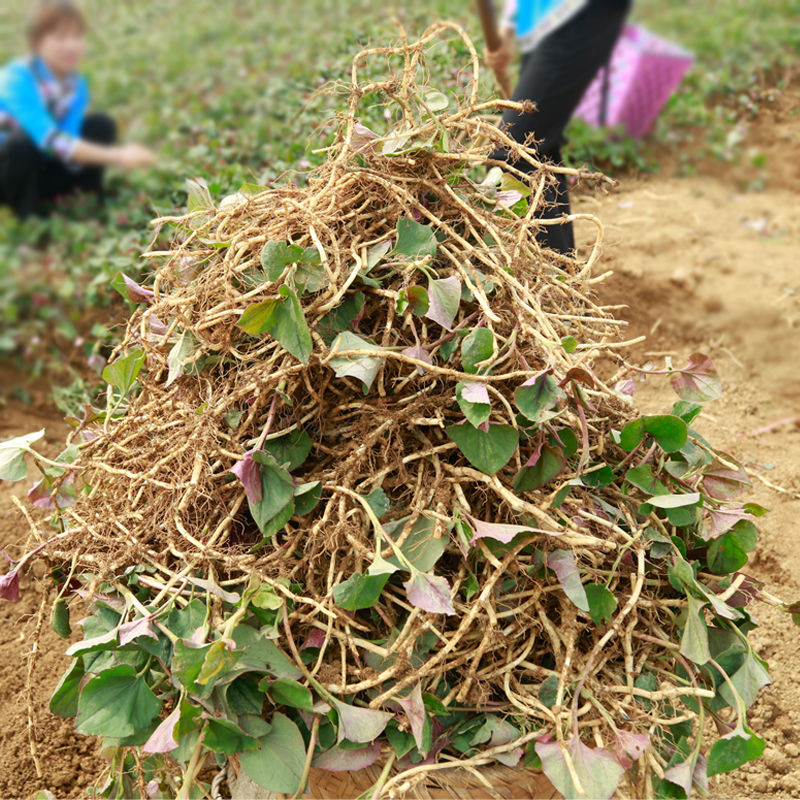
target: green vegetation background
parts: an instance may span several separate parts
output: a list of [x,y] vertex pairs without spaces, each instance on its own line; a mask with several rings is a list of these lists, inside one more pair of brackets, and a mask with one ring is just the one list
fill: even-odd
[[[327,121],[340,99],[335,92],[316,93],[327,82],[347,79],[350,55],[369,42],[387,42],[396,37],[391,4],[313,0],[277,4],[260,0],[84,0],[92,28],[86,70],[91,82],[94,107],[112,112],[121,123],[124,138],[142,141],[158,149],[163,159],[156,170],[110,177],[111,200],[104,210],[85,198],[62,207],[52,218],[18,224],[0,208],[0,355],[9,353],[26,365],[32,378],[44,370],[61,372],[59,400],[68,408],[83,395],[84,381],[67,365],[80,366],[102,353],[111,337],[104,312],[94,313],[114,298],[108,282],[120,269],[134,276],[142,267],[138,255],[152,236],[149,220],[185,204],[184,179],[203,176],[215,193],[228,194],[244,182],[264,183],[290,169],[301,170],[319,157],[309,153],[332,131]],[[632,18],[693,51],[697,63],[661,117],[651,140],[676,147],[684,170],[706,156],[736,159],[736,121],[757,112],[764,86],[776,83],[796,62],[800,46],[800,0],[710,0],[688,3],[638,0]],[[575,124],[570,127],[569,159],[612,171],[656,168],[649,146]],[[409,0],[393,12],[412,36],[440,17],[461,23],[480,44],[480,29],[470,0]],[[0,60],[5,61],[22,51],[24,8],[0,10]],[[454,46],[437,49],[432,83],[445,87],[454,81],[465,54]],[[493,90],[487,75],[485,91]]]

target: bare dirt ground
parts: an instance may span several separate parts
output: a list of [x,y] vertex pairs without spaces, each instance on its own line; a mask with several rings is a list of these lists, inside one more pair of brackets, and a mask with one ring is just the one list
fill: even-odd
[[[800,116],[796,116],[800,91],[787,91],[751,125],[744,147],[757,147],[766,157],[766,168],[750,169],[714,166],[698,177],[681,179],[657,175],[625,180],[618,189],[606,195],[575,197],[575,210],[597,214],[606,226],[603,267],[614,272],[598,289],[605,304],[627,304],[618,315],[629,322],[629,337],[647,333],[648,341],[630,350],[633,363],[653,362],[660,366],[668,355],[679,365],[695,350],[711,355],[723,377],[726,392],[702,414],[697,427],[716,447],[733,455],[750,469],[754,482],[748,498],[772,510],[761,522],[761,543],[747,568],[770,592],[787,600],[800,600],[800,358],[797,351],[800,340]],[[34,684],[34,722],[42,776],[37,777],[29,751],[25,695],[27,660],[44,582],[28,575],[23,582],[20,603],[0,603],[0,709],[0,798],[29,798],[44,788],[61,797],[83,797],[102,764],[95,741],[74,734],[71,721],[49,716],[46,702],[68,661],[63,653],[68,645],[45,624]],[[759,654],[769,662],[773,681],[750,711],[751,726],[768,741],[764,759],[718,781],[712,788],[713,797],[787,798],[800,796],[800,697],[794,686],[800,657],[800,631],[785,614],[762,603],[753,612],[761,626],[755,637]],[[0,407],[0,439],[46,427],[48,443],[56,453],[65,427],[41,392],[28,407],[9,400]],[[0,547],[16,558],[23,550],[28,530],[10,498],[24,498],[24,483],[0,486]],[[643,411],[668,408],[674,399],[664,378],[653,377],[637,382],[637,400]],[[9,389],[13,376],[6,370],[0,385]],[[752,191],[754,178],[764,185],[763,191]]]

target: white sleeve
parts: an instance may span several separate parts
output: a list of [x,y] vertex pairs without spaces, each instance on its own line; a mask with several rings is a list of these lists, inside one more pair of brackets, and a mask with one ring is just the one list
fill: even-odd
[[515,19],[518,5],[517,0],[505,0],[504,10],[500,22],[501,29],[515,29]]

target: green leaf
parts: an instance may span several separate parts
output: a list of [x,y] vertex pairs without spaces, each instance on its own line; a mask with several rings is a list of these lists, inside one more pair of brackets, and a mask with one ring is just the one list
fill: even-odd
[[[730,677],[732,683],[747,708],[754,703],[757,698],[759,690],[772,682],[765,662],[750,651],[741,666]],[[719,693],[728,704],[735,707],[735,699],[728,683],[724,681],[719,688]]]
[[547,567],[555,572],[562,589],[569,599],[582,611],[591,612],[587,596],[574,555],[570,550],[556,550],[547,554]]
[[489,475],[493,475],[505,466],[512,457],[518,446],[518,433],[513,427],[503,424],[489,424],[489,429],[486,433],[467,422],[460,425],[447,426],[446,431],[451,440],[455,442],[468,461],[477,469]]
[[693,595],[688,595],[688,610],[680,647],[680,653],[697,665],[702,665],[708,662],[711,657],[709,646],[707,626],[703,614],[704,601],[696,599]]
[[196,690],[195,682],[200,673],[207,654],[211,646],[210,644],[199,647],[190,646],[185,640],[179,639],[175,644],[172,665],[172,673],[180,684],[191,691]]
[[[352,377],[361,381],[368,391],[377,376],[383,364],[383,359],[364,355],[349,356],[330,358],[329,365],[334,369],[336,377]],[[344,331],[336,339],[331,348],[332,353],[354,350],[364,350],[382,352],[382,348],[348,331]]]
[[559,683],[558,675],[550,674],[540,685],[538,695],[539,699],[546,707],[551,708],[556,705]]
[[28,471],[24,458],[27,450],[31,444],[43,438],[45,434],[45,429],[36,432],[8,439],[0,442],[0,480],[17,481],[27,477]]
[[492,356],[494,349],[494,336],[488,328],[482,327],[473,330],[469,332],[462,342],[462,363],[464,371],[473,375],[478,372],[478,364],[488,359]]
[[263,247],[260,258],[262,267],[270,282],[274,282],[280,277],[285,267],[300,260],[303,256],[303,249],[296,245],[289,245],[285,242],[269,241]]
[[617,607],[617,600],[613,593],[603,585],[587,583],[584,587],[588,602],[590,615],[595,624],[599,626],[610,622],[613,614]]
[[286,286],[280,286],[279,293],[284,299],[277,312],[276,323],[274,327],[270,332],[286,350],[304,364],[308,364],[312,350],[312,340],[307,323],[296,293]]
[[105,381],[119,390],[124,395],[128,394],[145,362],[145,354],[142,349],[136,348],[128,353],[125,357],[119,358],[104,368],[102,376]]
[[64,717],[74,717],[78,712],[78,700],[81,682],[85,674],[81,657],[73,660],[70,666],[61,678],[54,690],[49,703],[49,708],[52,714]]
[[561,339],[561,344],[563,349],[568,353],[573,353],[576,349],[578,345],[578,341],[572,336],[566,336]]
[[322,487],[321,481],[314,481],[301,484],[295,487],[294,510],[294,514],[302,516],[308,513],[315,508],[321,499]]
[[277,464],[290,472],[302,465],[308,456],[313,446],[313,442],[307,433],[301,430],[295,430],[283,436],[265,441],[263,445],[263,450],[271,454]]
[[65,600],[61,599],[54,604],[51,619],[51,624],[54,631],[63,638],[68,638],[71,634],[72,630],[70,624],[70,619],[69,608]]
[[378,517],[385,515],[389,510],[390,506],[390,502],[388,497],[383,489],[379,487],[373,490],[366,498],[367,502]]
[[205,686],[212,682],[215,677],[234,664],[234,656],[228,649],[226,642],[222,640],[218,640],[211,645],[206,654],[199,673],[195,680],[196,685]]
[[260,691],[270,695],[275,704],[296,708],[309,712],[313,712],[313,696],[309,689],[296,681],[288,679],[272,679],[268,677],[261,680],[258,687]]
[[206,747],[214,752],[229,755],[233,755],[240,752],[256,750],[259,746],[259,740],[245,732],[230,720],[218,718],[211,718],[207,721],[203,743]]
[[743,764],[760,758],[765,748],[765,740],[751,733],[744,736],[734,733],[715,742],[709,753],[707,771],[709,777],[735,770]]
[[727,574],[738,571],[748,560],[747,553],[755,548],[757,539],[757,531],[753,523],[748,520],[739,520],[731,529],[714,540],[708,550],[707,559],[710,570],[717,574]]
[[679,417],[668,415],[660,416],[646,416],[627,424],[621,433],[619,443],[623,450],[630,452],[640,444],[646,433],[650,434],[665,452],[675,452],[680,450],[687,441],[688,431],[686,423]]
[[292,479],[288,471],[278,466],[275,460],[270,454],[259,451],[254,454],[254,459],[259,465],[259,473],[262,490],[262,499],[256,503],[248,501],[251,514],[260,531],[266,535],[267,524],[281,512],[286,509],[287,505],[293,500],[294,490]]
[[[423,572],[431,571],[445,551],[448,540],[447,536],[435,537],[435,522],[421,514],[416,520],[411,530],[399,546],[400,551],[413,567]],[[384,530],[388,537],[394,541],[399,541],[409,516],[384,524]],[[400,569],[407,569],[396,557],[392,556],[388,559],[388,563]]]
[[372,576],[356,573],[343,582],[334,586],[333,592],[334,602],[340,607],[346,610],[358,610],[374,606],[377,602],[384,587],[390,576],[386,573]]
[[267,332],[273,328],[276,322],[277,311],[281,301],[277,299],[270,299],[260,303],[249,306],[242,314],[237,324],[238,327],[250,335],[256,336]]
[[549,482],[559,475],[565,466],[565,462],[560,449],[543,446],[538,458],[532,466],[524,466],[516,476],[513,484],[515,491],[520,492],[531,491]]
[[291,795],[300,791],[306,756],[306,747],[302,736],[295,723],[282,714],[274,713],[269,731],[259,737],[260,749],[240,753],[239,760],[246,774],[259,785],[272,792]]
[[517,388],[514,393],[516,405],[527,419],[537,423],[542,423],[556,416],[558,412],[555,409],[559,402],[567,396],[559,387],[554,377],[548,373],[543,373],[527,381]]
[[127,737],[148,728],[149,724],[160,711],[161,703],[142,678],[137,676],[135,668],[126,664],[106,670],[86,684],[81,692],[78,704],[78,714],[75,727],[79,733],[115,738]]
[[488,391],[482,383],[461,381],[456,385],[456,399],[462,412],[473,426],[478,427],[488,420],[491,414],[491,404]]
[[624,478],[632,485],[649,495],[667,495],[669,491],[666,486],[653,475],[652,466],[648,464],[642,464],[627,471]]
[[406,291],[406,297],[413,313],[422,317],[426,315],[430,306],[429,296],[427,290],[421,286],[415,285],[409,287]]
[[397,224],[397,243],[395,247],[395,253],[407,256],[413,260],[418,260],[426,256],[434,257],[437,249],[437,243],[434,231],[430,226],[423,225],[408,217],[401,217]]
[[449,101],[446,95],[439,91],[432,90],[425,93],[424,98],[424,102],[428,109],[433,112],[438,112],[446,110],[449,105]]

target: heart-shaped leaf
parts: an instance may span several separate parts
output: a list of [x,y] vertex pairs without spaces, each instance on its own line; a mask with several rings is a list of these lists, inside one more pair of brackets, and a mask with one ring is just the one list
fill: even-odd
[[475,427],[468,422],[460,425],[452,425],[446,428],[447,435],[458,445],[460,450],[470,463],[477,469],[490,475],[494,474],[504,467],[517,449],[519,438],[517,431],[511,426],[503,424],[489,423],[487,432]]

